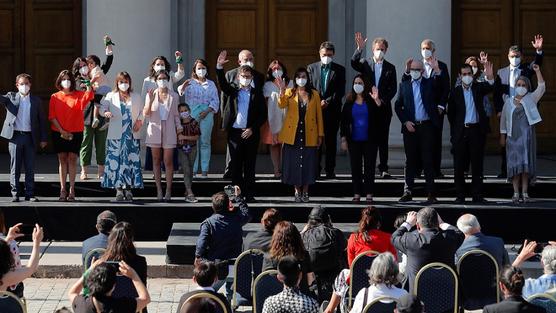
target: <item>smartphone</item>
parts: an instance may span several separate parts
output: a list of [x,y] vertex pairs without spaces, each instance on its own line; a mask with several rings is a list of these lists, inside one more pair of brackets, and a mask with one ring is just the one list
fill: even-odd
[[109,264],[115,265],[119,265],[120,261],[108,260],[106,261],[104,261],[104,263]]
[[232,185],[227,185],[224,187],[224,191],[229,198],[235,197],[235,187]]
[[23,224],[19,226],[19,233],[25,235],[21,238],[25,238],[27,239],[32,238],[33,231],[35,227],[35,224]]

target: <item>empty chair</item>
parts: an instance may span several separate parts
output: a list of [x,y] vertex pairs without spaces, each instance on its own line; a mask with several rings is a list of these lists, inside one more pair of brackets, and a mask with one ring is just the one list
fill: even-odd
[[268,270],[263,272],[255,279],[253,289],[253,313],[262,313],[262,309],[264,304],[265,299],[271,296],[275,295],[279,293],[283,290],[283,285],[277,278],[278,270]]
[[252,297],[253,285],[256,278],[262,271],[262,266],[264,257],[264,253],[260,250],[256,249],[249,249],[239,255],[235,262],[234,269],[234,279],[232,301],[232,308],[236,308],[241,305],[252,305]]
[[461,295],[462,295],[463,307],[466,310],[477,310],[481,309],[486,305],[499,302],[500,297],[498,285],[499,281],[499,269],[495,258],[488,252],[481,250],[471,250],[462,255],[457,264],[457,269],[462,290]]
[[22,301],[17,296],[10,292],[6,291],[0,291],[0,312],[5,313],[26,313],[26,309]]
[[449,266],[443,263],[436,262],[428,264],[420,269],[416,276],[413,293],[421,299],[425,305],[426,313],[437,313],[458,312],[458,278],[456,272]]

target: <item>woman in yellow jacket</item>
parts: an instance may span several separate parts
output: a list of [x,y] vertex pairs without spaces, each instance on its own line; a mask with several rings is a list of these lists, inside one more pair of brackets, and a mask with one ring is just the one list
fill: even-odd
[[286,89],[284,81],[277,77],[277,83],[280,89],[279,107],[288,109],[278,139],[283,142],[282,155],[282,183],[295,186],[295,202],[309,202],[308,186],[315,183],[318,161],[317,150],[321,143],[324,135],[322,112],[319,95],[308,80],[308,71],[304,68],[300,68],[295,72],[293,88]]

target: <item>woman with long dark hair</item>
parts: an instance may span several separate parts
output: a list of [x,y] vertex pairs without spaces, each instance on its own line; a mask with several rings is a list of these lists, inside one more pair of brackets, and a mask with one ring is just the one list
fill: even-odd
[[293,185],[295,189],[295,202],[309,202],[308,186],[315,183],[318,163],[317,150],[322,142],[324,135],[323,119],[319,93],[312,87],[307,70],[304,68],[300,68],[295,72],[293,88],[286,89],[286,81],[282,78],[276,78],[276,82],[280,89],[279,107],[288,110],[278,139],[284,143],[282,150],[282,182],[289,185]]

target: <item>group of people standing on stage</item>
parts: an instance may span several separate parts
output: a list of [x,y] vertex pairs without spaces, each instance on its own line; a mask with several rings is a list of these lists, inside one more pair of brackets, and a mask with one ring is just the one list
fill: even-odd
[[[336,49],[332,42],[323,42],[319,48],[320,61],[299,68],[290,76],[284,64],[278,59],[272,60],[264,74],[254,69],[254,55],[246,49],[238,54],[238,67],[225,73],[223,68],[228,61],[226,51],[221,52],[216,61],[216,83],[209,79],[210,64],[202,59],[194,60],[190,77],[181,83],[185,73],[181,52],[175,52],[177,71],[172,73],[170,62],[163,56],[154,57],[140,92],[134,92],[129,72],[119,72],[112,84],[106,77],[113,61],[112,40],[104,37],[107,58],[103,65],[98,56],[78,57],[69,70],[61,71],[54,84],[59,91],[51,95],[48,114],[54,150],[58,153],[60,181],[60,201],[75,201],[76,161],[79,155],[82,180],[88,179],[88,169],[94,146],[101,187],[115,189],[117,201],[133,199],[132,189],[142,188],[141,146],[147,146],[145,168],[153,170],[159,202],[171,200],[173,175],[179,161],[183,171],[187,202],[197,202],[192,189],[192,178],[200,169],[202,177],[207,177],[211,154],[211,137],[215,114],[221,111],[223,130],[227,131],[228,157],[227,173],[233,184],[241,186],[248,201],[254,200],[255,167],[259,143],[268,144],[275,177],[294,187],[295,202],[309,202],[308,188],[322,175],[321,160],[325,156],[324,174],[327,179],[335,177],[337,137],[340,132],[340,148],[349,152],[354,190],[353,202],[373,201],[375,169],[378,153],[380,177],[388,177],[388,139],[393,107],[401,123],[406,160],[404,193],[399,202],[411,201],[415,177],[424,171],[429,204],[436,202],[434,179],[442,176],[440,168],[444,114],[448,117],[454,161],[457,203],[465,203],[464,174],[471,164],[473,202],[485,202],[481,191],[484,150],[490,115],[497,114],[500,119],[500,143],[503,148],[502,176],[510,178],[514,187],[513,202],[528,201],[527,186],[535,180],[536,146],[534,125],[541,121],[537,103],[546,89],[541,73],[543,37],[537,34],[531,44],[536,50],[534,63],[523,62],[520,47],[511,46],[508,55],[510,65],[499,70],[496,75],[486,53],[482,52],[479,57],[470,57],[459,68],[457,83],[452,88],[447,65],[436,58],[435,42],[426,38],[420,45],[422,59],[408,59],[399,84],[395,66],[387,61],[388,41],[378,37],[371,42],[371,58],[362,57],[367,39],[357,32],[354,38],[357,46],[351,60],[351,67],[357,71],[346,94],[346,72],[343,66],[333,61]],[[15,202],[23,192],[27,200],[36,201],[33,189],[35,145],[47,146],[47,123],[39,98],[31,94],[31,75],[21,74],[16,77],[17,90],[0,98],[8,112],[1,135],[9,140],[12,195]],[[19,180],[23,164],[26,172],[25,192],[19,188]],[[538,86],[533,90],[531,80],[535,74]],[[486,95],[494,91],[494,106]],[[162,185],[162,169],[166,176],[166,189]]]

